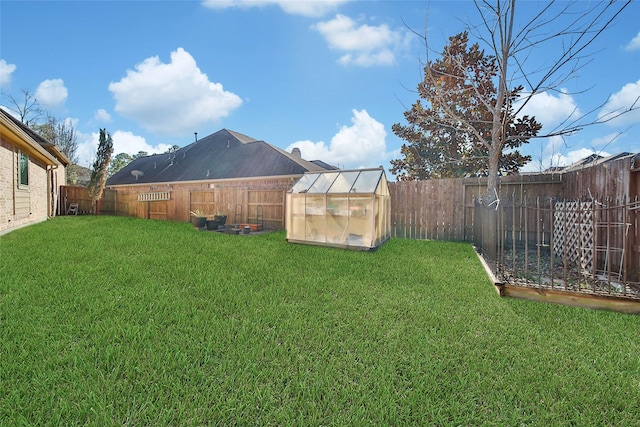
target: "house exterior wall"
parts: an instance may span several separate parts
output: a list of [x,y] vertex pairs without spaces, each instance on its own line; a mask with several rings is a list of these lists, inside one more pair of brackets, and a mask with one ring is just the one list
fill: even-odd
[[0,139],[0,230],[8,228],[8,224],[12,219],[13,214],[14,192],[13,188],[15,180],[13,174],[14,174],[13,163],[15,159],[15,155],[13,147],[8,144],[4,140]]
[[18,149],[7,141],[0,138],[0,233],[26,225],[46,220],[49,212],[48,174],[46,165],[29,156],[29,164],[28,169],[29,183],[27,188],[18,188]]

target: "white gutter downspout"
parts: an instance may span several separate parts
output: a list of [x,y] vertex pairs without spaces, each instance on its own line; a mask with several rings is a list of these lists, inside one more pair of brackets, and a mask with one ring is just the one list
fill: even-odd
[[53,201],[53,189],[52,185],[53,171],[54,169],[58,169],[59,165],[47,165],[47,206],[47,218],[51,218],[55,217],[55,206],[52,205]]

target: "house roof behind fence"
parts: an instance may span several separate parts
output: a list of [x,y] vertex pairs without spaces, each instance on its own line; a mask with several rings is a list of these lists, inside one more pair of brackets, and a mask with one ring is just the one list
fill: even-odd
[[319,165],[287,152],[267,143],[227,129],[223,129],[172,152],[138,158],[108,179],[107,186],[204,180],[231,179],[295,175],[301,175],[309,171],[322,171],[326,169]]
[[593,154],[566,166],[561,166],[549,168],[544,172],[560,172],[562,173],[580,170],[602,164],[629,157],[633,159],[637,157],[640,153],[635,153],[624,152],[605,157],[595,154]]

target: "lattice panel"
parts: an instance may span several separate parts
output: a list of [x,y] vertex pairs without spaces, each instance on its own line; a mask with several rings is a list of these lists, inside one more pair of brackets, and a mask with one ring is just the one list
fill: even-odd
[[171,192],[155,192],[151,193],[142,193],[137,195],[139,201],[143,202],[158,201],[171,200]]
[[575,263],[579,261],[581,268],[589,272],[593,271],[594,251],[594,220],[593,215],[592,202],[580,202],[570,201],[568,202],[556,202],[554,212],[554,242],[553,249],[556,256],[564,259],[565,251],[569,262]]

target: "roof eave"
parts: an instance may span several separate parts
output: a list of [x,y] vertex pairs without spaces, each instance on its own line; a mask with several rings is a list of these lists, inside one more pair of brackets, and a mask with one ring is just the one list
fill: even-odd
[[54,155],[59,162],[66,167],[72,164],[68,157],[60,150],[58,146],[52,143],[46,142],[41,144],[50,154]]
[[4,114],[0,114],[0,122],[3,128],[2,137],[17,146],[29,155],[51,166],[58,166],[62,164],[47,150],[23,129],[12,120],[8,119]]

